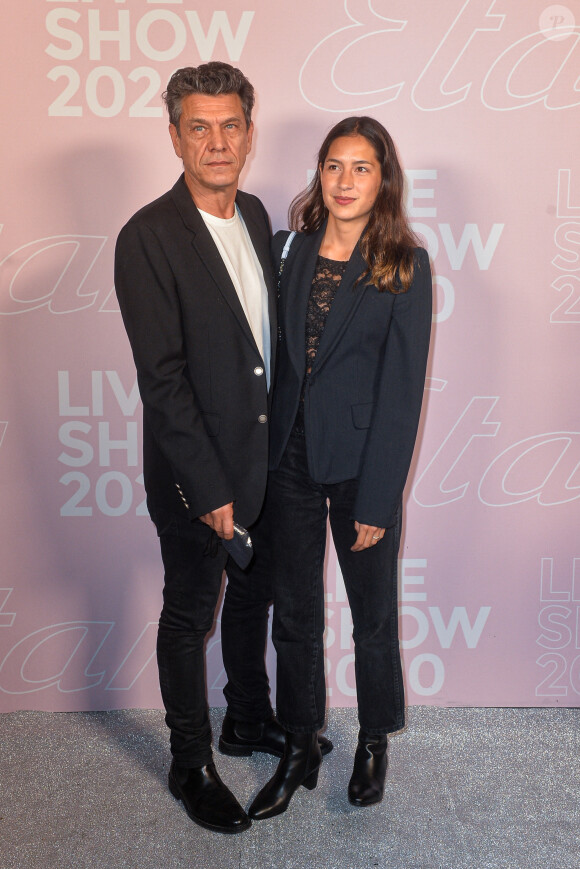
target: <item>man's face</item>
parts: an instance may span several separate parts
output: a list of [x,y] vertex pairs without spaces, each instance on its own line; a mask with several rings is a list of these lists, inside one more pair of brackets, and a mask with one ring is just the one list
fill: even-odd
[[237,94],[222,94],[214,97],[201,94],[192,94],[183,98],[179,130],[171,123],[169,128],[176,155],[183,160],[186,181],[194,200],[203,208],[204,200],[210,200],[223,193],[236,192],[239,176],[252,144],[253,124],[247,128],[240,98]]

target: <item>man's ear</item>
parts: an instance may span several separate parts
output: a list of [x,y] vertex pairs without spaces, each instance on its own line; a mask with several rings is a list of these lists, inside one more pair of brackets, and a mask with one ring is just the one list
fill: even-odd
[[253,121],[251,121],[248,127],[247,134],[247,154],[249,154],[251,150],[252,144],[253,139],[254,125]]
[[174,124],[170,123],[169,126],[169,131],[171,138],[174,150],[176,154],[179,158],[182,158],[180,137],[178,128]]

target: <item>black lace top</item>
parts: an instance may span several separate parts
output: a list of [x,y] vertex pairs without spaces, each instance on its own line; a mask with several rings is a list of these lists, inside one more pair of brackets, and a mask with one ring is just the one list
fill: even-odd
[[294,431],[304,434],[304,396],[306,384],[310,374],[331,306],[341,281],[347,265],[347,261],[337,261],[318,255],[315,273],[312,284],[306,313],[305,334],[306,358],[306,371],[301,393],[299,406],[294,426]]

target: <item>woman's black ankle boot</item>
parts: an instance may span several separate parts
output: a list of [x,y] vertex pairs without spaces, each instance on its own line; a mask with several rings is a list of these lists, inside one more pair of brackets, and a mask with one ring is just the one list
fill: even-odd
[[319,768],[322,761],[322,757],[316,732],[296,734],[287,732],[285,751],[274,775],[258,794],[252,803],[248,811],[249,816],[256,820],[266,819],[282,813],[286,810],[295,791],[302,785],[308,789],[314,789],[317,784]]
[[355,755],[353,771],[348,788],[348,798],[351,804],[361,807],[368,806],[378,803],[382,800],[388,762],[387,749],[387,735],[370,735],[360,731]]

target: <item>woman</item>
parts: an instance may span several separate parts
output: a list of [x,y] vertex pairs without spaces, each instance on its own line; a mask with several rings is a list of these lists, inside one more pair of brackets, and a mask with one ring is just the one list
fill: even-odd
[[[366,116],[344,119],[330,131],[320,149],[317,172],[309,188],[296,198],[290,207],[290,225],[298,230],[280,271],[280,347],[277,379],[272,408],[270,497],[274,530],[274,606],[273,639],[277,654],[277,716],[287,732],[286,751],[273,778],[262,789],[250,807],[249,815],[258,820],[284,812],[297,787],[315,788],[321,757],[316,735],[325,718],[323,569],[328,515],[352,613],[360,733],[347,795],[352,804],[364,807],[382,800],[387,763],[387,735],[404,727],[404,695],[398,636],[397,563],[401,525],[401,500],[416,437],[424,385],[430,333],[432,289],[429,260],[408,225],[403,206],[404,178],[392,139],[379,122]],[[278,267],[288,232],[275,235],[274,256]]]

